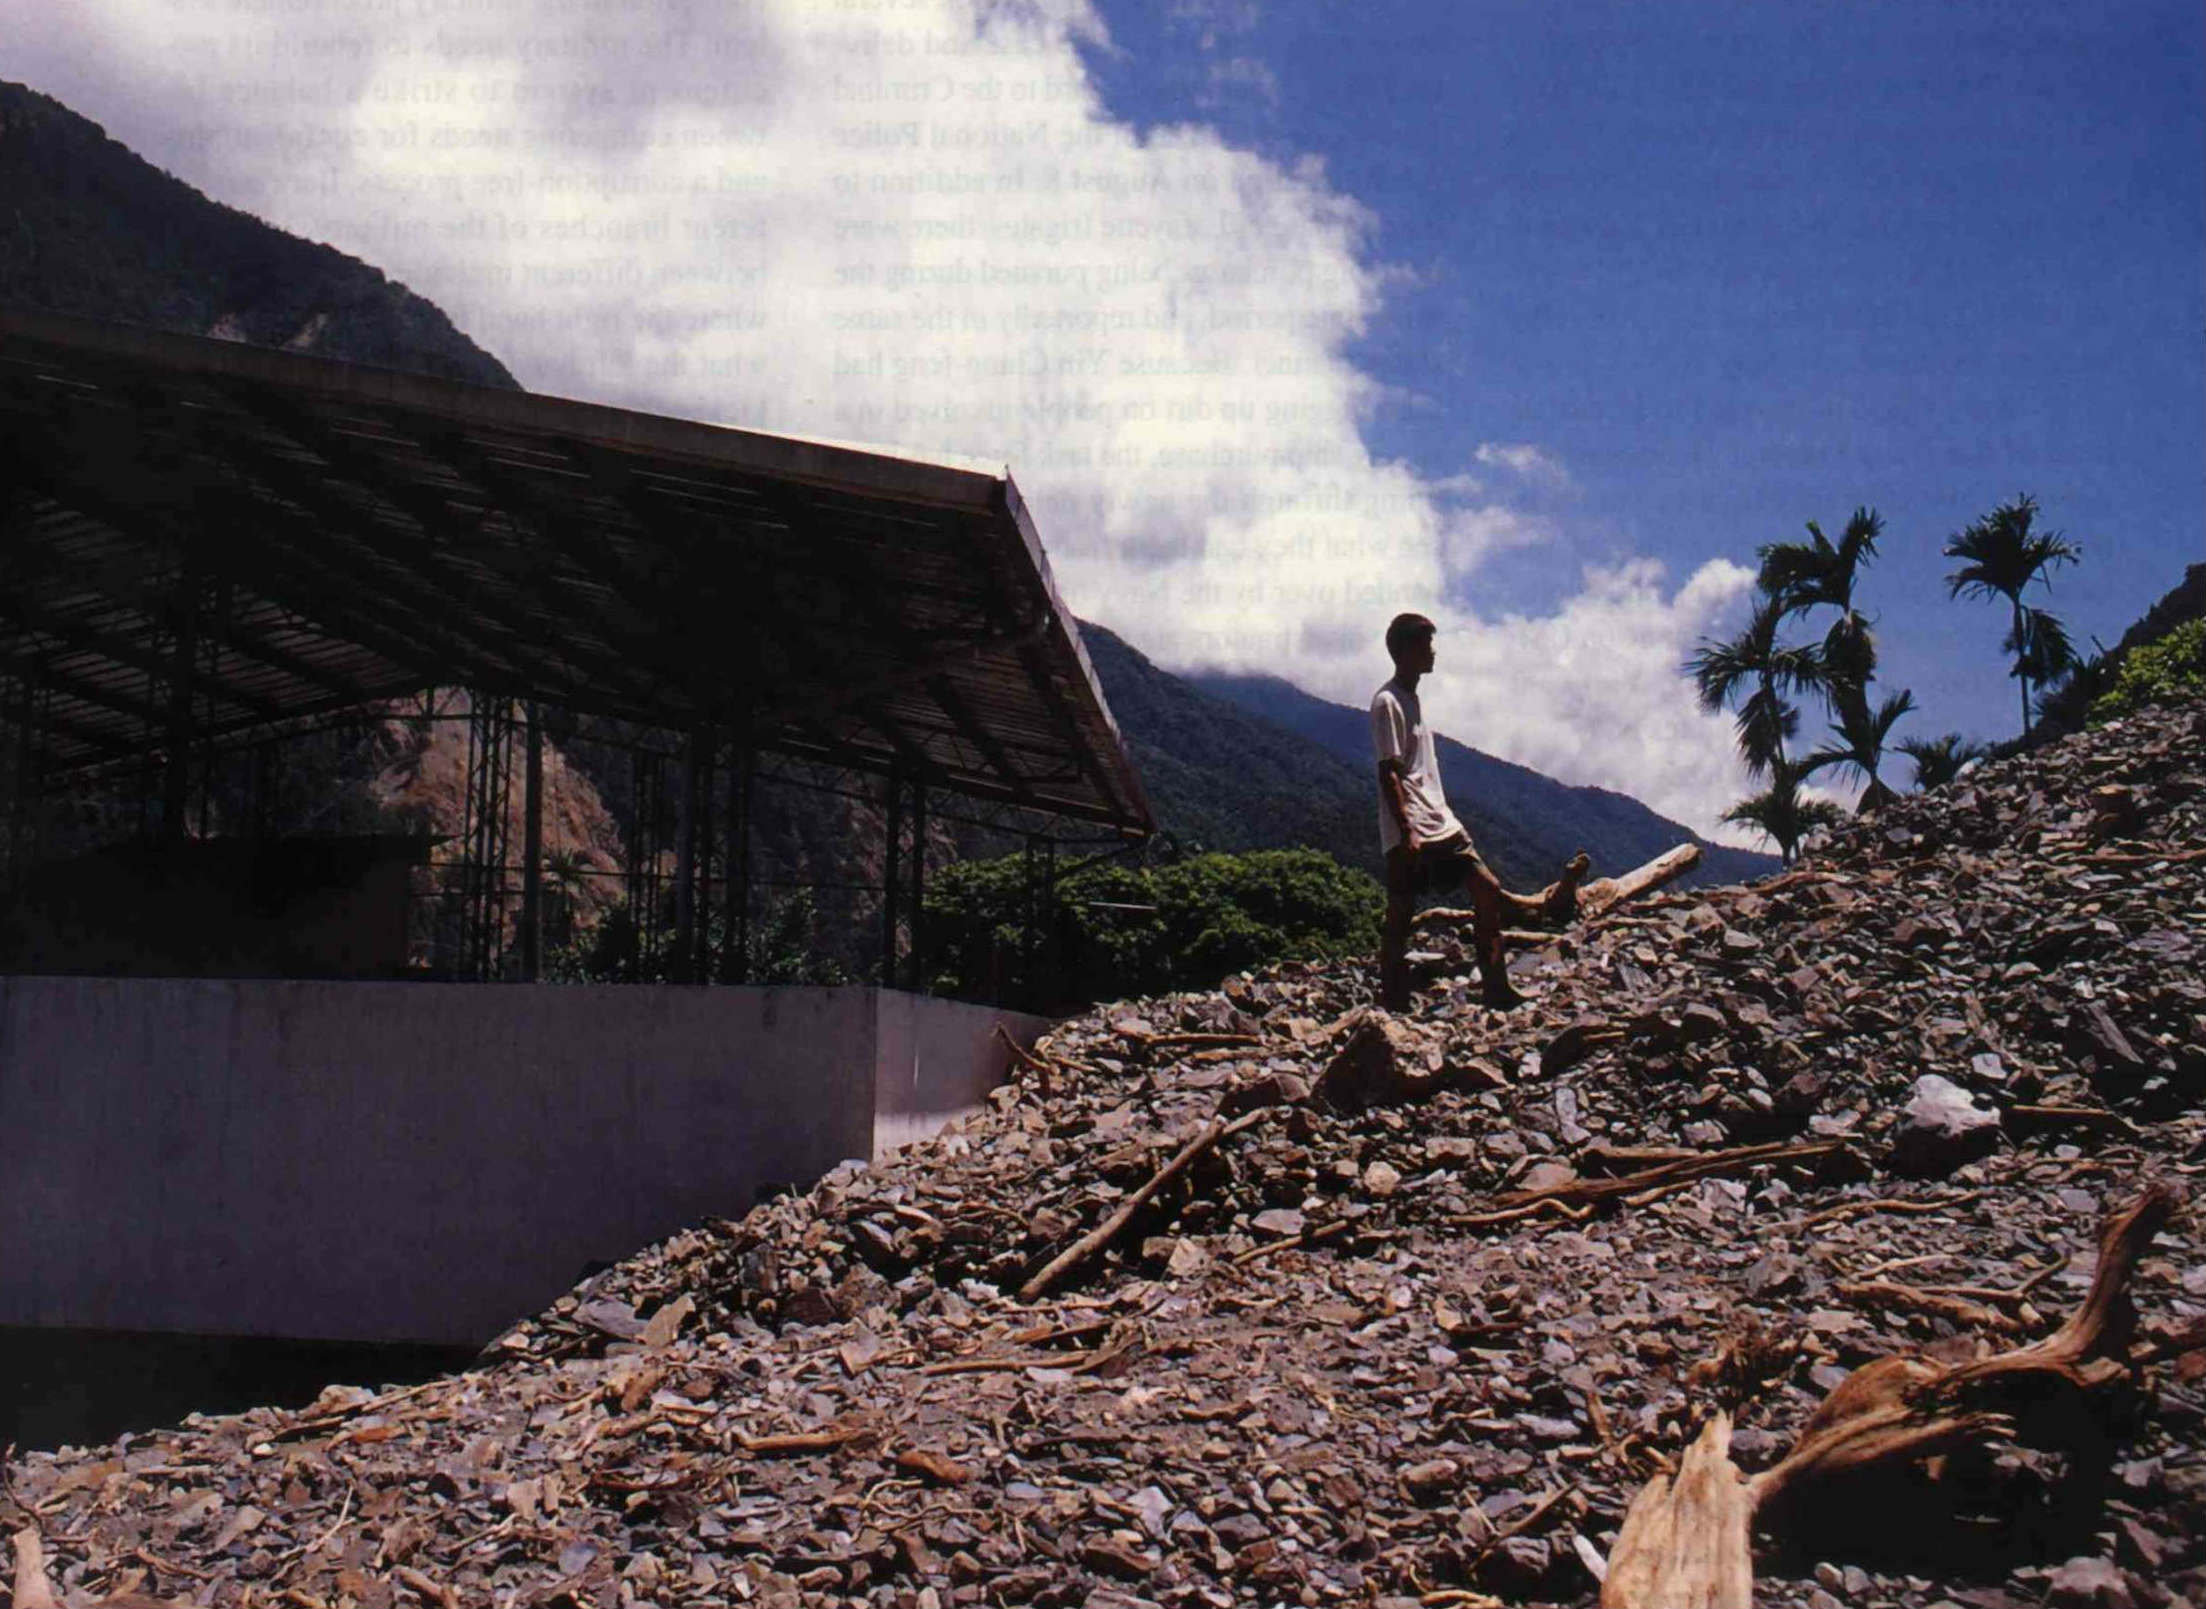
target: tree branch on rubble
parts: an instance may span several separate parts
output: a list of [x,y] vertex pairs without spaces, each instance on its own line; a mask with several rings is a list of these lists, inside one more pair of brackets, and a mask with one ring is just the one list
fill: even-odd
[[1497,1207],[1507,1212],[1552,1202],[1566,1206],[1587,1206],[1649,1190],[1680,1185],[1771,1163],[1817,1159],[1842,1147],[1842,1140],[1818,1140],[1756,1145],[1688,1156],[1617,1177],[1576,1178],[1539,1189],[1507,1192],[1497,1198]]
[[1227,1137],[1240,1132],[1274,1112],[1277,1107],[1261,1107],[1229,1122],[1213,1118],[1182,1149],[1094,1230],[1053,1259],[1019,1288],[1019,1300],[1030,1303],[1042,1296],[1068,1272],[1111,1244],[1154,1198]]

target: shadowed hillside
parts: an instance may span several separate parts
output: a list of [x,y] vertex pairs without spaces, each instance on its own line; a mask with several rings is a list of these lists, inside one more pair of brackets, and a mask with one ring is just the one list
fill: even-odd
[[1363,769],[1259,713],[1251,712],[1158,668],[1137,650],[1103,627],[1083,622],[1079,628],[1115,717],[1161,826],[1185,847],[1232,851],[1305,846],[1324,849],[1341,861],[1375,874],[1380,870],[1373,794]]
[[278,229],[206,196],[147,162],[61,103],[18,84],[0,81],[0,304],[228,339],[509,389],[519,388],[504,366],[457,330],[442,311],[367,263]]

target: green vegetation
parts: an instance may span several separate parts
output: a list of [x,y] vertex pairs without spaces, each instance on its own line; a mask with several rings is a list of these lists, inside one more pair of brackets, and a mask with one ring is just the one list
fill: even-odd
[[2123,657],[2111,687],[2091,703],[2090,717],[2095,722],[2130,714],[2150,704],[2177,697],[2206,693],[2206,620],[2193,620],[2178,626],[2158,640],[2136,646]]
[[1211,850],[1241,852],[1298,847],[1323,849],[1345,864],[1379,869],[1375,795],[1368,754],[1368,726],[1358,713],[1359,750],[1352,763],[1284,727],[1162,671],[1122,640],[1098,625],[1082,622],[1082,637],[1135,764],[1160,829],[1190,853]]
[[[663,911],[654,931],[646,935],[626,901],[612,907],[591,929],[565,943],[546,946],[545,977],[559,982],[675,982],[678,972],[672,911]],[[803,890],[770,903],[748,932],[746,981],[762,984],[841,984],[857,980],[819,944],[818,919],[811,891]],[[716,908],[706,916],[704,937],[707,955],[718,956],[724,939],[723,913]],[[548,918],[557,907],[547,899]]]
[[1705,640],[1686,667],[1696,682],[1701,705],[1712,713],[1730,704],[1735,708],[1738,741],[1750,779],[1760,779],[1786,763],[1786,744],[1796,736],[1800,711],[1787,697],[1821,689],[1823,669],[1814,647],[1781,645],[1776,637],[1786,615],[1781,601],[1764,590],[1745,629],[1728,643]]
[[1763,791],[1736,803],[1724,812],[1722,819],[1729,823],[1746,826],[1763,833],[1778,845],[1781,858],[1788,865],[1794,859],[1799,842],[1813,829],[1835,824],[1844,819],[1844,812],[1834,802],[1804,794],[1800,785],[1806,771],[1779,759],[1770,764],[1768,784]]
[[[1816,771],[1833,767],[1852,774],[1863,785],[1859,808],[1870,811],[1892,794],[1879,775],[1895,724],[1917,707],[1906,689],[1871,702],[1878,656],[1872,621],[1857,607],[1855,593],[1863,568],[1874,557],[1883,522],[1873,510],[1858,506],[1834,543],[1813,519],[1806,523],[1807,541],[1765,544],[1759,551],[1756,607],[1745,629],[1730,641],[1704,640],[1687,665],[1704,709],[1735,708],[1739,744],[1750,778],[1768,785],[1724,814],[1727,822],[1753,827],[1773,840],[1788,863],[1808,830],[1841,818],[1837,806],[1803,793],[1803,785]],[[1791,699],[1812,694],[1822,702],[1833,726],[1826,742],[1804,757],[1787,750],[1799,731],[1800,711]],[[1785,644],[1779,636],[1783,626],[1825,608],[1836,612],[1820,642]]]
[[1897,749],[1913,760],[1915,767],[1914,786],[1920,792],[1943,786],[1956,779],[1970,762],[1990,757],[1990,748],[1951,731],[1935,738],[1906,740],[1896,745]]
[[926,952],[936,991],[980,1000],[1032,1000],[1051,1007],[1210,986],[1231,972],[1279,961],[1367,953],[1376,945],[1385,897],[1376,881],[1317,850],[1295,849],[1234,854],[1208,853],[1154,868],[1097,863],[1058,879],[1050,908],[1035,913],[1036,954],[1029,951],[1027,871],[1021,856],[960,863],[931,881],[923,908]]
[[456,329],[441,310],[364,262],[223,205],[148,163],[61,103],[19,84],[0,81],[0,194],[7,198],[6,228],[0,228],[0,304],[202,335],[219,331],[230,338],[359,363],[421,372],[504,389],[519,389],[505,367]]
[[2020,684],[2023,736],[2031,731],[2031,690],[2057,681],[2080,661],[2063,623],[2048,612],[2024,605],[2021,597],[2032,584],[2050,585],[2050,570],[2079,560],[2081,550],[2058,533],[2035,530],[2037,504],[2025,493],[1981,518],[1947,541],[1944,556],[1966,562],[1948,577],[1950,597],[2004,598],[2011,607],[2011,625],[2001,648],[2013,661],[2010,673]]

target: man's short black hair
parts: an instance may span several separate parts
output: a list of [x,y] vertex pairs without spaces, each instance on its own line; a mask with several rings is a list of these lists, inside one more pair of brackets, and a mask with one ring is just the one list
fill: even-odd
[[1429,638],[1435,634],[1437,628],[1432,620],[1418,613],[1402,613],[1393,618],[1386,631],[1385,644],[1390,656],[1398,659],[1407,647],[1418,640]]

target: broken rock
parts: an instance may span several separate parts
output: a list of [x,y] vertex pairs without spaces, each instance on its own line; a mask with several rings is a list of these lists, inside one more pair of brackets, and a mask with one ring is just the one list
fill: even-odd
[[1353,1113],[1369,1107],[1425,1099],[1447,1083],[1443,1067],[1445,1045],[1435,1036],[1395,1017],[1375,1012],[1362,1016],[1319,1078],[1316,1091],[1335,1109]]
[[2048,1582],[2047,1603],[2057,1609],[2133,1609],[2135,1601],[2124,1572],[2110,1560],[2102,1557],[2082,1556],[2071,1559],[2053,1571]]
[[1917,1079],[1892,1142],[1891,1165],[1895,1171],[1922,1177],[1943,1177],[1964,1164],[1990,1154],[1997,1147],[2002,1130],[1997,1110],[1977,1106],[1967,1092],[1939,1074],[1927,1074]]

